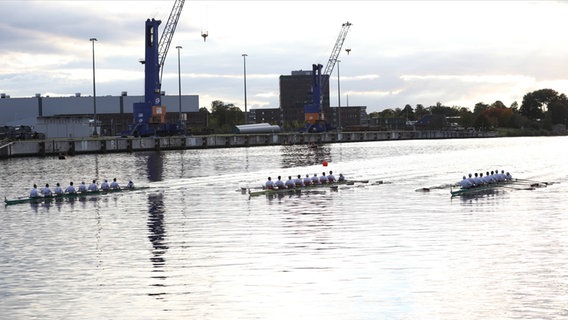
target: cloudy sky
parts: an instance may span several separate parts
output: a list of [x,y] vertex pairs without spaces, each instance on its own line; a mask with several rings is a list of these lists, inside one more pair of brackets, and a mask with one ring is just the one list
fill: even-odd
[[[340,56],[341,105],[367,106],[368,112],[417,104],[473,107],[477,102],[492,103],[499,99],[508,106],[516,101],[520,104],[525,93],[547,87],[568,95],[568,40],[568,2],[562,1],[220,1],[186,1],[165,63],[162,89],[172,96],[178,92],[177,56],[176,46],[181,46],[182,93],[200,95],[200,106],[208,107],[214,99],[244,108],[243,63],[242,53],[246,53],[248,109],[279,107],[279,76],[295,70],[310,70],[313,63],[326,64],[344,22],[352,23]],[[161,32],[173,5],[174,0],[134,1],[57,1],[1,0],[0,5],[0,92],[15,97],[29,97],[35,95],[65,96],[80,92],[84,95],[92,95],[92,48],[89,38],[95,37],[97,95],[118,95],[125,90],[130,95],[143,95],[143,66],[138,62],[144,55],[144,23],[147,18],[162,19]],[[337,66],[330,79],[331,103],[337,105]],[[201,36],[202,31],[209,34],[206,43]]]

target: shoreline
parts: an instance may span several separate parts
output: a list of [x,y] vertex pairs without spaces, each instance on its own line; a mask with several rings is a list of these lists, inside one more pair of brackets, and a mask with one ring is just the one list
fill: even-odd
[[82,154],[129,153],[141,151],[158,151],[196,149],[246,147],[281,145],[337,143],[379,141],[433,139],[491,138],[500,136],[494,131],[452,131],[431,130],[427,131],[372,131],[350,132],[298,133],[231,134],[195,136],[145,137],[114,137],[66,138],[35,140],[0,141],[0,159],[24,157],[37,157],[58,156],[63,159],[67,156]]

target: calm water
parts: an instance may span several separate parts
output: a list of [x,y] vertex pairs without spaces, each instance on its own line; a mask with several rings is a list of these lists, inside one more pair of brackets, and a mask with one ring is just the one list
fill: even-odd
[[[153,189],[78,201],[35,205],[23,204],[0,208],[0,318],[9,319],[361,319],[567,319],[568,313],[568,214],[566,196],[568,189],[568,137],[547,137],[354,143],[326,145],[315,149],[299,146],[204,150],[177,152],[75,156],[66,160],[26,158],[0,161],[0,196],[12,198],[27,194],[32,184],[116,178],[123,183],[129,179]],[[257,187],[269,176],[320,173],[329,169],[353,179],[370,179],[367,183],[299,195],[269,198],[265,196],[250,198],[238,191],[241,187]],[[510,171],[515,177],[550,182],[547,188],[520,191],[527,185],[515,185],[492,194],[463,198],[450,198],[448,185],[459,180],[463,174],[496,169]],[[432,188],[430,192],[415,192],[422,187]]]

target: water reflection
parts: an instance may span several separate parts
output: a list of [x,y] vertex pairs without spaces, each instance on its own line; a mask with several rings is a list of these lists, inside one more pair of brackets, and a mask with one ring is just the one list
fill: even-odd
[[147,167],[147,176],[149,181],[154,182],[163,180],[164,155],[160,152],[151,152],[149,153],[141,153],[140,155],[139,162],[144,162],[144,164],[138,163],[137,167]]
[[309,166],[323,163],[323,161],[331,161],[331,149],[330,145],[322,144],[305,144],[303,145],[285,145],[281,147],[282,167],[285,168],[300,166]]
[[[163,194],[148,194],[148,207],[149,214],[147,226],[148,225],[149,232],[148,236],[153,248],[151,260],[153,267],[152,272],[158,273],[151,276],[151,277],[155,282],[150,286],[157,287],[164,287],[167,276],[159,274],[164,272],[163,268],[166,262],[165,257],[168,247],[166,243],[166,233],[164,219],[165,208],[163,198]],[[160,296],[165,294],[162,289],[160,292],[150,293],[151,296]]]

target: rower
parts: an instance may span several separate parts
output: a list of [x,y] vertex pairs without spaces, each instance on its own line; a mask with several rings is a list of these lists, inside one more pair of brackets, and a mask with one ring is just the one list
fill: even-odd
[[342,173],[340,173],[338,178],[338,182],[344,182],[345,180],[345,178]]
[[470,180],[465,177],[467,176],[463,176],[463,180],[460,183],[461,188],[466,189],[471,188],[473,185]]
[[54,190],[55,195],[63,195],[64,192],[63,191],[61,187],[60,188],[60,183],[56,183],[56,186]]
[[46,197],[52,196],[52,192],[50,188],[49,189],[49,184],[45,184],[47,185],[41,190],[41,192],[45,198]]
[[36,198],[40,197],[40,195],[38,191],[37,186],[38,185],[34,184],[32,190],[30,192],[30,198]]
[[293,181],[290,175],[288,178],[288,179],[285,184],[286,188],[291,189],[292,189],[296,186],[295,185],[294,179]]
[[303,187],[304,185],[303,181],[300,174],[298,174],[296,179],[294,179],[295,186],[298,187]]
[[87,192],[87,190],[88,190],[86,185],[84,181],[82,181],[78,188],[78,192],[83,193]]
[[[468,176],[468,180],[471,184],[473,188],[476,184],[475,178],[473,177],[471,173],[470,172]],[[477,174],[476,175],[477,177]],[[460,184],[461,186],[461,183]]]
[[271,179],[271,177],[268,177],[268,179],[265,184],[265,188],[268,189],[274,189],[274,183]]
[[[484,181],[483,181],[478,173],[475,173],[474,181],[473,183],[475,187],[480,186],[484,184]],[[481,175],[482,177],[482,174]]]
[[117,183],[116,178],[113,178],[113,182],[110,184],[110,188],[114,190],[119,190],[120,188],[119,184]]
[[303,181],[304,186],[308,186],[312,184],[312,181],[310,177],[309,178],[309,174],[306,174],[306,176]]
[[312,178],[312,184],[317,185],[315,184],[320,184],[320,180],[318,178],[316,173],[314,173],[314,176]]
[[275,187],[279,189],[281,189],[285,188],[285,184],[284,183],[281,179],[281,176],[278,176],[278,180],[275,183]]
[[324,184],[328,183],[328,179],[325,174],[325,172],[322,172],[322,174],[319,178],[320,184]]
[[329,183],[334,183],[336,180],[332,172],[333,171],[330,171],[328,176],[327,177]]
[[[69,184],[69,185],[65,190],[66,193],[69,194],[76,194],[77,192],[73,185],[73,184],[72,180]],[[86,191],[86,187],[85,185],[85,189]],[[84,186],[84,181],[83,184]]]
[[90,185],[89,184],[88,191],[94,192],[98,190],[98,187],[96,183],[96,179],[95,181],[94,179]]
[[134,183],[130,180],[127,185],[126,188],[130,189],[134,189]]
[[101,190],[106,191],[110,190],[110,187],[107,180],[105,179],[103,183],[101,185]]

